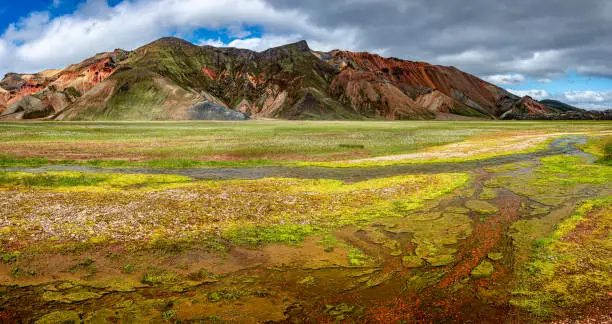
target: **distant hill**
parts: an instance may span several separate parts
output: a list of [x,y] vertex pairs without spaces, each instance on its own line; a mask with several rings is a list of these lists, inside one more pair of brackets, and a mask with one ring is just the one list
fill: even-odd
[[547,105],[547,106],[557,110],[561,112],[576,111],[586,111],[583,109],[581,109],[567,104],[560,101],[548,99],[544,99],[546,100],[540,100],[540,103]]
[[7,74],[0,84],[0,119],[106,120],[180,120],[218,118],[238,119],[263,118],[343,120],[350,119],[424,120],[429,119],[491,119],[548,116],[577,109],[556,101],[536,101],[528,97],[521,98],[483,80],[455,68],[382,57],[374,54],[343,51],[319,52],[311,50],[305,41],[256,52],[244,49],[198,46],[179,38],[163,38],[132,51],[119,50],[98,54],[91,58],[63,69],[45,71],[34,74]]

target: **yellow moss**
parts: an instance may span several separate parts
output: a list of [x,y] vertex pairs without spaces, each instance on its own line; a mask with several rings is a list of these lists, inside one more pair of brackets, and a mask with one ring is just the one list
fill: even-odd
[[[551,312],[554,307],[565,307],[585,304],[606,297],[612,286],[612,278],[608,275],[612,269],[612,248],[609,234],[612,227],[612,196],[602,199],[583,202],[574,212],[572,216],[560,223],[549,237],[537,241],[534,248],[532,260],[525,265],[520,281],[520,286],[514,293],[513,304],[527,309],[537,314],[546,314]],[[575,231],[580,223],[586,223],[585,227],[591,229],[586,231]]]
[[51,172],[37,173],[15,172],[0,172],[0,186],[8,187],[49,189],[61,192],[71,192],[84,191],[95,192],[128,190],[158,190],[182,187],[189,185],[192,179],[184,176],[172,175],[132,174],[96,173],[72,172]]

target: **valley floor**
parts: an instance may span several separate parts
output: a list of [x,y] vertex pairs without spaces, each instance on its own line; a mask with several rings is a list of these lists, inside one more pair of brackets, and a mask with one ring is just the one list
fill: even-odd
[[105,123],[0,123],[0,322],[77,323],[206,322],[214,323],[307,322],[390,323],[439,322],[612,322],[612,267],[612,123],[599,122],[265,122]]

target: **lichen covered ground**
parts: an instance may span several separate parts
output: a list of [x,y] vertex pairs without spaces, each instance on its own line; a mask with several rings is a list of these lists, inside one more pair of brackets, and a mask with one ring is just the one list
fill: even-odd
[[[163,174],[131,173],[129,168],[95,173],[70,170],[70,162],[62,172],[18,166],[18,157],[0,175],[0,322],[77,323],[178,323],[344,322],[348,323],[481,322],[604,322],[612,320],[611,279],[612,171],[607,160],[608,130],[590,130],[577,135],[546,135],[540,144],[564,136],[565,150],[531,155],[524,153],[520,162],[505,163],[475,154],[482,161],[469,170],[436,172],[431,167],[424,172],[401,173],[357,181],[349,179],[265,178],[229,180],[200,180],[170,172]],[[473,138],[467,142],[426,149],[431,152],[476,145]],[[510,154],[507,148],[487,148],[488,153]],[[536,145],[529,150],[546,150]],[[374,170],[360,166],[364,173]]]

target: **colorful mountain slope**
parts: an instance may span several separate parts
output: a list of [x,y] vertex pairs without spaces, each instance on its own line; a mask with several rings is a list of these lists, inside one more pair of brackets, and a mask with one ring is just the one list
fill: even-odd
[[[497,118],[521,115],[545,115],[555,113],[556,109],[528,98],[520,98],[502,89],[455,68],[381,57],[375,54],[334,51],[328,53],[312,51],[305,41],[257,52],[241,49],[198,46],[178,38],[163,38],[130,52],[120,50],[99,54],[78,64],[59,70],[46,71],[32,75],[8,74],[0,83],[0,118],[13,119],[51,118],[61,120],[178,120],[207,118],[223,111],[221,115],[236,118],[333,119],[436,119]],[[201,107],[209,107],[215,111],[202,113]]]

